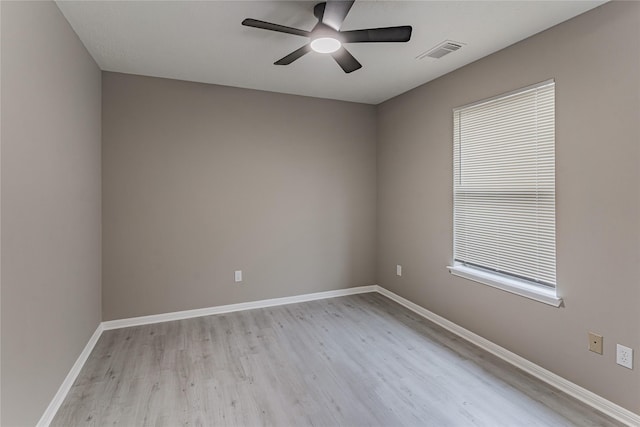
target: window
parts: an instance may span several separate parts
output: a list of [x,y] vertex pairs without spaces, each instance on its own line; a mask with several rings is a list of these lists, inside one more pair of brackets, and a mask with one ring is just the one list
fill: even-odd
[[558,306],[562,301],[556,297],[555,210],[555,85],[552,80],[543,83],[455,109],[453,113],[454,131],[454,265],[450,267],[451,273]]

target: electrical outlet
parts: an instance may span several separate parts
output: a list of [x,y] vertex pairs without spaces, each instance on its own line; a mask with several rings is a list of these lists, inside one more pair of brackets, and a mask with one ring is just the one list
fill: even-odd
[[599,335],[592,332],[588,332],[589,342],[589,347],[588,347],[590,351],[600,354],[603,354],[603,339],[602,335]]
[[620,365],[629,369],[633,369],[633,349],[619,344],[617,344],[616,351],[617,349],[616,356],[616,363]]
[[396,275],[400,277],[401,275],[402,277],[402,267],[401,265],[397,265],[396,268]]
[[235,282],[242,282],[242,272],[241,270],[237,270],[236,272],[235,270],[234,276]]

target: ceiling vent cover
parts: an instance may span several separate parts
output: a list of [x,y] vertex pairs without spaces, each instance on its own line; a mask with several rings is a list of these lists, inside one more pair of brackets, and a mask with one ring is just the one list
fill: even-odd
[[463,45],[462,43],[446,40],[433,48],[417,56],[416,59],[422,59],[428,57],[438,59],[444,56],[461,48]]

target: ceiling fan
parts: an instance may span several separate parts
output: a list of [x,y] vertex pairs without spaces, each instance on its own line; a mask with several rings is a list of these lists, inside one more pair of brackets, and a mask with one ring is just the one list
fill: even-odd
[[412,26],[401,26],[343,31],[339,31],[355,0],[328,0],[315,5],[313,12],[318,21],[311,31],[308,31],[253,19],[244,19],[241,25],[305,37],[311,40],[308,43],[275,62],[274,65],[288,65],[312,50],[321,53],[327,53],[331,55],[345,73],[351,73],[363,66],[347,51],[343,44],[351,43],[406,42],[411,39]]

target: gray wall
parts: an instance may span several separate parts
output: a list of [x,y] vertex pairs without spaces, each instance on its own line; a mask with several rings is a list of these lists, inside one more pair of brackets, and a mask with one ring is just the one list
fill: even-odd
[[[576,383],[639,413],[640,373],[615,366],[615,342],[640,349],[640,124],[639,4],[613,2],[387,102],[378,107],[103,72],[103,315],[106,320],[378,283]],[[2,425],[32,425],[38,420],[101,318],[100,215],[100,72],[53,3],[1,3],[2,19],[1,302]],[[550,78],[557,84],[558,284],[566,306],[558,309],[448,275],[452,249],[451,140],[451,108]],[[604,356],[586,351],[588,329],[605,335]],[[233,283],[234,269],[244,270],[245,282]],[[396,263],[404,264],[402,279],[394,276]]]
[[[172,80],[104,72],[103,85],[103,320],[146,315],[373,284],[375,280],[376,136],[375,106],[309,98]],[[235,269],[244,271],[244,281],[238,284],[233,281]]]
[[[478,334],[582,386],[640,414],[640,309],[640,2],[614,3],[605,5],[380,105],[378,112],[378,234],[378,280],[379,284]],[[448,274],[446,267],[452,262],[452,108],[551,78],[556,79],[557,233],[557,267],[559,292],[566,304],[558,309]],[[631,371],[615,364],[615,343],[635,348],[635,369]],[[589,330],[604,334],[604,356],[587,351],[587,334]],[[395,277],[395,264],[403,264],[403,277]]]
[[53,2],[25,2],[17,3],[1,1],[1,43],[2,57],[1,80],[2,143],[1,176],[2,229],[1,254],[2,418],[2,426],[35,425],[101,320],[101,231],[100,141],[101,77],[99,69]]

